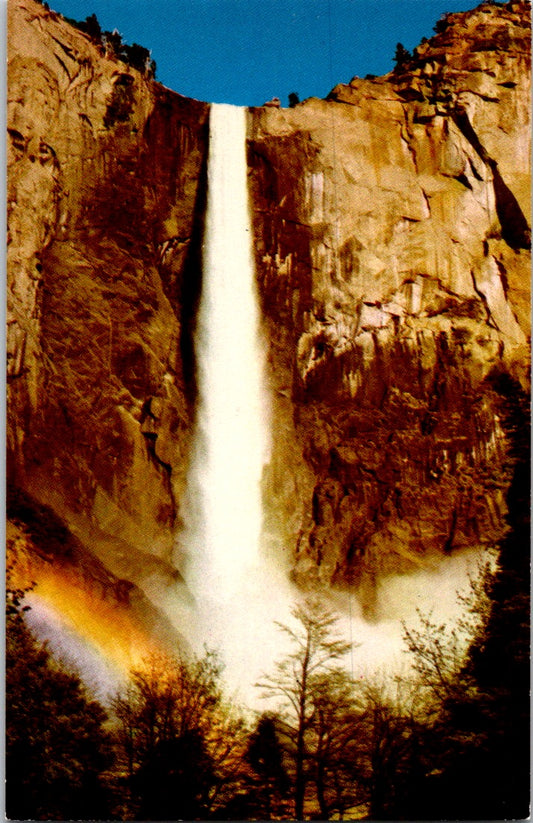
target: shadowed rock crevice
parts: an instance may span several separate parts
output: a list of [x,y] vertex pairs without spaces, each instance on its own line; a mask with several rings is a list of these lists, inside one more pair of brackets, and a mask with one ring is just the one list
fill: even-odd
[[503,179],[495,161],[491,164],[494,180],[494,187],[496,198],[496,207],[502,230],[502,236],[512,249],[531,249],[531,229],[524,214],[521,209],[516,198]]
[[523,212],[515,196],[505,182],[499,170],[497,161],[491,157],[481,143],[478,136],[473,128],[466,111],[456,107],[453,116],[454,121],[480,157],[490,168],[492,172],[497,214],[501,227],[503,238],[513,250],[531,249],[531,229]]
[[195,201],[193,214],[192,231],[183,267],[181,287],[176,297],[179,308],[181,328],[180,337],[180,350],[185,390],[188,401],[194,408],[197,395],[196,364],[194,337],[196,328],[197,314],[202,288],[202,264],[203,242],[207,196],[207,156],[205,156],[201,166],[198,182],[197,196]]

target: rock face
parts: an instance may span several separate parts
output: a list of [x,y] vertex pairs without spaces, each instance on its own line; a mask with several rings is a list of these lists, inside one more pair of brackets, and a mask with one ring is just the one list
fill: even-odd
[[174,576],[170,560],[177,519],[177,503],[186,469],[187,443],[194,389],[189,357],[192,309],[200,284],[197,235],[202,213],[201,184],[206,147],[208,105],[182,97],[150,81],[120,61],[102,55],[89,38],[40,5],[29,0],[9,4],[9,128],[8,365],[9,392],[8,459],[10,481],[59,513],[113,572],[141,584],[148,575]]
[[[371,590],[375,575],[414,569],[433,556],[467,546],[495,543],[504,529],[505,434],[499,423],[498,374],[526,384],[529,330],[529,5],[518,2],[446,16],[436,37],[420,46],[410,61],[384,77],[337,86],[326,101],[311,99],[290,109],[267,106],[250,111],[249,159],[258,279],[267,334],[274,419],[273,457],[265,478],[266,531],[272,548],[300,581],[351,582]],[[208,104],[180,97],[100,51],[91,39],[33,0],[9,0],[9,25],[8,470],[10,482],[60,517],[111,574],[151,591],[158,581],[173,581],[172,546],[179,525],[195,396],[192,332],[201,279],[200,253],[205,190]]]
[[383,78],[359,80],[335,88],[326,101],[312,99],[289,110],[255,109],[250,150],[258,273],[266,320],[270,332],[273,385],[279,437],[270,473],[271,528],[281,520],[285,528],[283,542],[297,547],[296,577],[369,583],[377,574],[413,570],[429,555],[466,546],[494,543],[503,528],[504,436],[500,428],[494,376],[502,370],[524,381],[528,362],[529,302],[530,95],[529,4],[513,3],[500,7],[485,3],[473,12],[449,15],[439,23],[437,36],[421,45],[409,62]]

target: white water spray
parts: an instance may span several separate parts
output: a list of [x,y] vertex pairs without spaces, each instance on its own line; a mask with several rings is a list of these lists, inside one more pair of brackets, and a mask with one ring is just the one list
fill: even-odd
[[[203,279],[195,339],[198,385],[198,408],[194,445],[185,508],[186,529],[181,538],[188,559],[186,581],[195,599],[196,640],[199,650],[204,643],[221,651],[232,686],[248,678],[259,646],[269,645],[264,633],[274,636],[272,621],[279,616],[283,588],[278,581],[269,579],[260,557],[262,518],[261,476],[269,455],[269,402],[264,386],[264,346],[261,341],[260,320],[254,270],[250,211],[248,199],[246,143],[246,109],[228,105],[212,105],[210,115],[207,207],[203,251]],[[271,608],[266,609],[262,599],[269,600]]]
[[247,180],[246,139],[246,109],[227,105],[213,105],[211,109],[208,163],[208,196],[203,255],[203,283],[196,336],[196,352],[198,367],[199,413],[197,424],[197,451],[194,464],[197,471],[195,481],[201,518],[201,550],[191,576],[192,589],[198,595],[214,595],[221,602],[229,601],[241,576],[258,564],[262,517],[261,478],[267,455],[268,431],[266,398],[263,389],[263,353],[260,345],[259,318],[255,285]]
[[[203,253],[203,280],[195,340],[198,382],[198,410],[184,511],[185,528],[179,539],[188,560],[185,579],[195,599],[194,614],[180,618],[195,623],[191,640],[200,654],[204,644],[219,651],[225,664],[227,685],[248,705],[258,705],[260,694],[252,687],[264,672],[272,671],[274,661],[287,651],[286,640],[273,621],[294,625],[290,607],[303,596],[290,585],[283,572],[270,566],[260,552],[262,519],[261,476],[269,455],[269,401],[264,385],[265,357],[260,332],[260,322],[253,261],[252,235],[247,182],[246,136],[246,109],[226,105],[211,106],[208,164],[208,198]],[[357,680],[384,666],[391,672],[403,665],[401,620],[413,616],[416,606],[428,606],[424,594],[439,589],[441,593],[434,616],[457,621],[456,589],[463,586],[468,576],[461,558],[443,562],[435,572],[383,581],[378,593],[379,623],[367,623],[356,606],[353,616],[345,593],[330,594],[330,605],[345,613],[338,627],[357,647],[348,664]],[[442,595],[444,581],[450,582],[449,597]],[[175,623],[178,617],[176,603],[172,609]]]

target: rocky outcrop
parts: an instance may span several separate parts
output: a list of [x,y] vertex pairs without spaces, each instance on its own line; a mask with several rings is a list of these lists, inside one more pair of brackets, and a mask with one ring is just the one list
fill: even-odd
[[419,47],[408,62],[383,78],[359,79],[336,87],[326,101],[312,99],[289,110],[255,109],[250,146],[258,275],[270,337],[275,414],[284,433],[275,452],[268,484],[271,529],[282,520],[285,528],[281,541],[297,547],[296,577],[369,583],[377,574],[414,569],[430,555],[497,541],[504,527],[505,437],[500,427],[494,377],[502,370],[527,383],[529,320],[530,73],[529,4],[516,2],[502,7],[487,3],[470,13],[448,15],[438,24],[439,34]]
[[[472,12],[445,16],[437,33],[390,75],[337,86],[326,100],[311,99],[286,110],[272,104],[250,111],[249,159],[258,280],[268,343],[274,438],[272,460],[265,473],[265,527],[269,548],[300,581],[355,582],[370,593],[376,575],[413,570],[433,557],[465,546],[495,544],[505,527],[506,437],[500,419],[499,374],[526,385],[529,341],[529,5],[514,1],[503,6],[485,3]],[[33,0],[9,0],[8,167],[8,471],[10,483],[56,514],[89,554],[102,562],[110,581],[126,580],[153,594],[180,577],[172,562],[172,546],[179,527],[195,393],[192,333],[201,281],[200,249],[204,208],[208,105],[173,93],[100,50],[91,39]]]
[[206,141],[207,105],[178,95],[149,80],[124,63],[103,54],[91,39],[33,0],[20,0],[9,4],[8,129],[9,133],[8,360],[9,389],[8,468],[10,482],[52,507],[112,572],[142,585],[150,574],[173,580],[171,553],[178,516],[177,503],[185,475],[194,379],[181,354],[190,350],[191,312],[199,288],[198,233],[202,215],[201,188]]

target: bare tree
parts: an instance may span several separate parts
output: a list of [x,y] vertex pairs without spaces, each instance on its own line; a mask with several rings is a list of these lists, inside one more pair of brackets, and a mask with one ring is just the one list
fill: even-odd
[[451,699],[461,700],[467,691],[473,688],[473,680],[465,667],[468,659],[469,650],[478,638],[484,638],[491,611],[491,603],[489,595],[493,574],[490,558],[479,565],[477,577],[470,577],[470,586],[466,593],[457,595],[457,599],[463,608],[463,615],[453,626],[446,622],[435,622],[431,614],[424,614],[417,608],[418,626],[409,626],[403,623],[403,639],[412,660],[412,668],[416,675],[417,686],[426,694],[426,710],[431,714],[432,709],[437,712],[444,702]]
[[382,680],[377,676],[364,686],[365,709],[363,737],[364,741],[366,767],[361,769],[360,776],[366,787],[366,799],[369,817],[373,819],[389,819],[398,797],[405,791],[405,785],[416,768],[417,745],[421,727],[417,718],[420,714],[420,702],[417,688],[410,682],[395,678],[393,682]]
[[344,669],[336,668],[316,678],[313,688],[312,699],[314,707],[313,721],[310,729],[309,755],[313,766],[312,775],[322,819],[329,819],[335,811],[342,820],[346,810],[360,804],[362,792],[361,776],[363,771],[366,751],[366,718],[364,708],[353,681]]
[[[325,727],[326,719],[331,717],[331,701],[326,700],[328,676],[332,682],[340,683],[343,676],[337,662],[350,650],[350,644],[338,638],[335,632],[336,616],[315,597],[310,597],[302,604],[295,607],[292,612],[297,624],[296,628],[283,624],[276,624],[290,639],[293,650],[276,663],[275,674],[264,677],[257,685],[263,689],[263,696],[280,698],[282,727],[288,750],[294,765],[294,804],[295,818],[303,820],[306,787],[309,781],[313,758],[313,739],[315,747],[315,765],[316,761],[316,745],[323,752],[329,738]],[[323,786],[325,758],[320,755],[321,773],[318,786]],[[317,736],[316,731],[321,722],[323,727]]]

